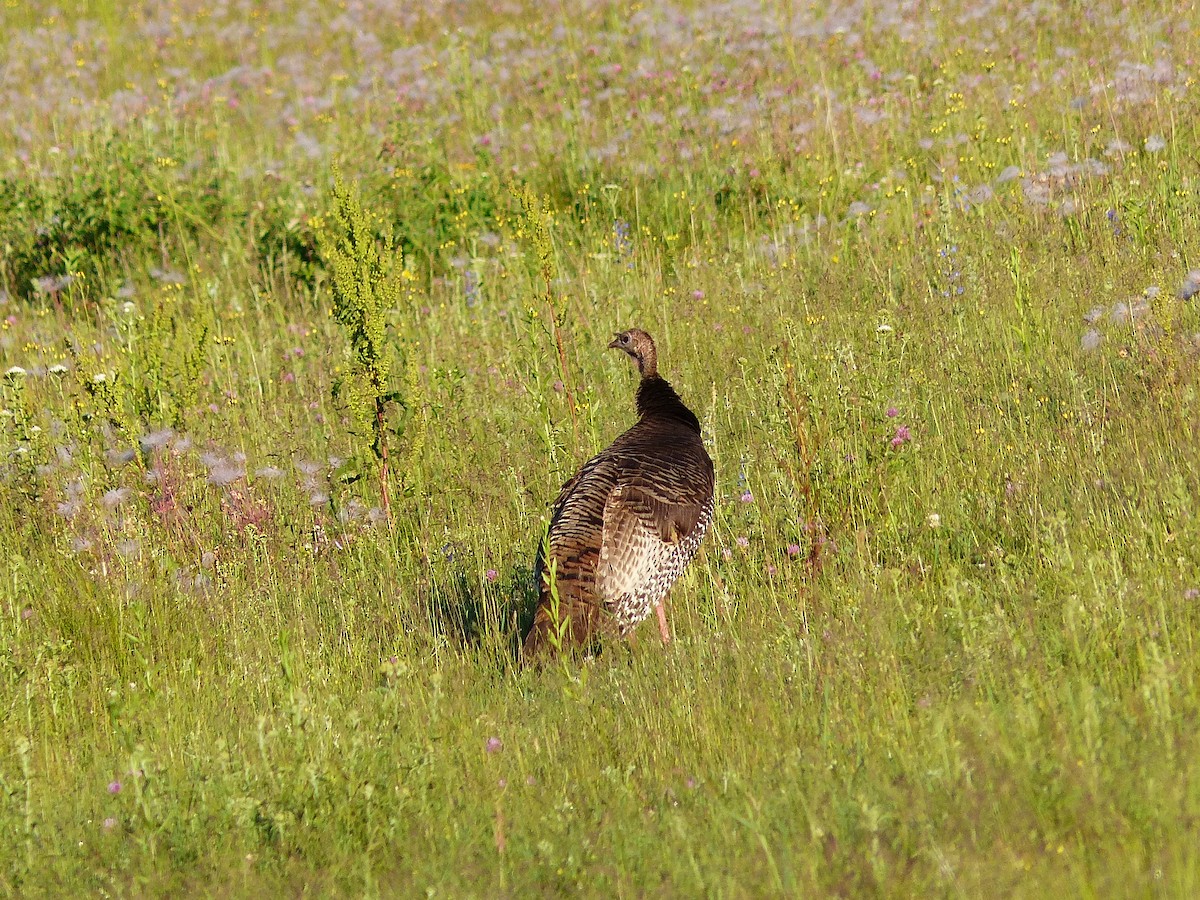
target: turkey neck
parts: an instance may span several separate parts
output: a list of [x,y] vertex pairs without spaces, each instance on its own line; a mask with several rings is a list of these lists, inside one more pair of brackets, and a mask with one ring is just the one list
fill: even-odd
[[686,424],[699,435],[701,429],[697,417],[689,410],[669,383],[659,375],[655,373],[643,376],[636,393],[636,407],[640,419],[645,419],[650,417],[676,419]]

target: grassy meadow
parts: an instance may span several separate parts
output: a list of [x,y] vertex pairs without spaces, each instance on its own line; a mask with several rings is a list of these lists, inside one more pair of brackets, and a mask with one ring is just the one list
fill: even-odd
[[[1200,15],[1194,2],[606,2],[323,2],[7,3],[0,10],[0,891],[7,896],[1198,896],[1200,889]],[[597,656],[524,671],[514,654],[533,602],[532,560],[558,486],[633,420],[634,371],[606,342],[631,325],[655,335],[662,369],[699,417],[718,473],[716,522],[667,605],[677,640],[664,649],[652,623]]]

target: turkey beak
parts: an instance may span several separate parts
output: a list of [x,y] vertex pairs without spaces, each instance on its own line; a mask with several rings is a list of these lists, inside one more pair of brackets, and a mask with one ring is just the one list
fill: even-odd
[[620,349],[620,341],[621,335],[617,334],[614,338],[608,345],[608,349]]

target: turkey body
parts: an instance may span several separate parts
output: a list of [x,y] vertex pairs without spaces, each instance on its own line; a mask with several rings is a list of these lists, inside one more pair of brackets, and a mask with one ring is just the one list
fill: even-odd
[[[523,654],[528,660],[560,646],[587,648],[604,633],[627,635],[658,606],[664,641],[669,639],[662,603],[669,589],[698,550],[712,518],[714,499],[714,467],[701,438],[699,422],[668,383],[657,374],[654,344],[643,331],[624,332],[610,345],[624,350],[636,360],[643,375],[636,394],[639,421],[588,462],[562,488],[553,506],[547,539],[539,550],[536,569],[540,600],[532,627],[525,640]],[[627,337],[634,352],[619,343]]]

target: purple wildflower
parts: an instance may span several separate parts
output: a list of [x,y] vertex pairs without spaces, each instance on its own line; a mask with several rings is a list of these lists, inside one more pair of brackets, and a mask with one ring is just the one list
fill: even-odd
[[1191,270],[1186,276],[1177,294],[1178,298],[1182,300],[1189,300],[1200,293],[1200,269]]
[[488,754],[493,754],[501,750],[503,746],[502,741],[497,737],[493,736],[489,737],[485,745],[485,749]]
[[900,425],[896,430],[895,436],[891,439],[890,443],[893,448],[898,448],[907,442],[911,440],[911,436],[910,429],[905,425]]
[[485,576],[488,582],[495,583],[498,579],[498,572],[494,568],[490,568],[486,570]]

